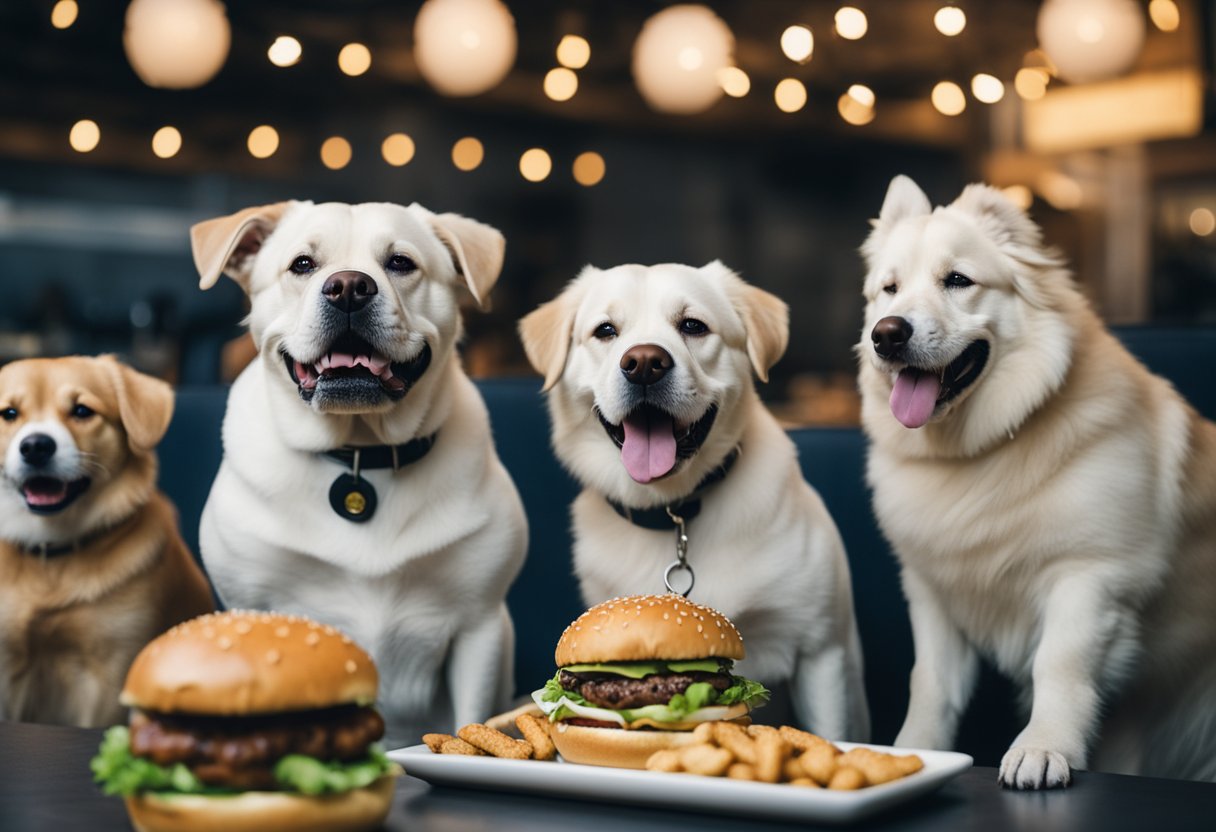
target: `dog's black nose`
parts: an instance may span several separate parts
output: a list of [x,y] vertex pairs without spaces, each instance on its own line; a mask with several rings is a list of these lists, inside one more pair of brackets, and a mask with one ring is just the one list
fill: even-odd
[[901,317],[895,316],[889,316],[881,319],[877,322],[872,331],[871,336],[876,353],[883,358],[892,359],[900,355],[913,334],[913,328],[909,321]]
[[321,292],[328,302],[344,312],[349,313],[357,312],[367,306],[378,291],[375,280],[368,274],[352,270],[338,271],[328,277],[322,287]]
[[658,382],[675,365],[672,356],[662,347],[652,344],[640,344],[632,347],[624,353],[620,361],[620,367],[627,381],[634,384],[650,385]]
[[23,460],[31,466],[40,467],[46,464],[54,455],[57,449],[56,441],[50,435],[39,433],[32,433],[23,438],[19,445],[19,452]]

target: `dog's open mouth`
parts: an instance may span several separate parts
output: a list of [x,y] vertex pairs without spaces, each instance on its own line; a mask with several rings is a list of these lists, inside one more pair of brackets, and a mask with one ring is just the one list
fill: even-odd
[[674,470],[679,460],[690,458],[698,451],[708,435],[716,416],[718,406],[712,405],[702,417],[694,422],[681,424],[672,415],[648,403],[643,403],[628,414],[620,424],[609,423],[596,408],[596,413],[609,436],[620,449],[622,462],[630,476],[639,483],[645,483],[665,477]]
[[955,359],[942,369],[924,369],[909,366],[901,370],[894,383],[889,401],[892,413],[900,423],[909,428],[918,428],[926,424],[939,406],[954,399],[975,382],[984,370],[989,356],[990,349],[988,341],[978,340],[971,344]]
[[86,477],[74,480],[66,480],[45,476],[35,476],[24,481],[19,488],[28,508],[35,513],[44,514],[51,514],[65,509],[89,488],[91,480]]
[[369,392],[382,393],[392,400],[402,399],[428,367],[431,359],[431,349],[427,343],[414,359],[404,362],[393,362],[378,352],[366,341],[352,332],[347,332],[334,341],[327,352],[312,364],[305,364],[284,352],[283,357],[292,380],[297,384],[301,398],[307,402],[311,402],[317,391],[332,387],[337,390],[348,388],[361,398],[366,398]]

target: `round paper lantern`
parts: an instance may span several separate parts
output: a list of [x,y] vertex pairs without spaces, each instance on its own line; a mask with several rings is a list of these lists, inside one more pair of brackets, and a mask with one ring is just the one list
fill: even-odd
[[658,12],[646,21],[634,45],[632,66],[635,82],[643,97],[652,108],[665,112],[687,114],[702,112],[714,104],[723,94],[718,72],[733,64],[734,37],[729,27],[708,8],[700,5],[676,5]]
[[1047,0],[1040,9],[1037,24],[1039,44],[1054,64],[1060,77],[1069,82],[1082,83],[1112,78],[1129,71],[1139,54],[1146,33],[1143,12],[1136,0]]
[[443,94],[451,96],[471,96],[487,91],[500,83],[510,70],[516,57],[517,37],[514,20],[507,7],[498,0],[427,0],[420,9],[415,22],[415,56],[420,72],[430,85]]
[[194,88],[205,84],[220,70],[228,54],[231,40],[231,32],[224,5],[218,0],[132,0],[126,12],[123,42],[128,61],[141,80],[149,86],[174,89]]

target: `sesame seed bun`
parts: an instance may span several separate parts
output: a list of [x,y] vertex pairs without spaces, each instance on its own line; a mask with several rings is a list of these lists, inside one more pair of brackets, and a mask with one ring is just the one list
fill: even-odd
[[742,637],[732,622],[714,609],[692,602],[680,595],[671,593],[615,598],[592,607],[568,626],[558,641],[555,651],[555,662],[558,667],[586,663],[665,660],[689,660],[709,658],[742,659],[745,653]]
[[231,611],[199,617],[178,625],[149,643],[133,661],[119,699],[124,705],[157,712],[225,716],[234,716],[318,709],[347,704],[370,705],[376,698],[378,674],[370,656],[339,630],[301,617],[269,612]]
[[367,787],[333,795],[311,796],[277,792],[251,792],[222,796],[145,794],[126,798],[126,805],[133,826],[139,832],[210,832],[215,829],[230,832],[355,832],[380,828],[390,811],[395,778],[386,775]]

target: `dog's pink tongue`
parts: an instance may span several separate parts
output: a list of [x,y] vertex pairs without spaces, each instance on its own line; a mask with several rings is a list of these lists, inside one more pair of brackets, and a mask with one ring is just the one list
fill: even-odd
[[68,483],[57,479],[40,477],[29,481],[23,487],[24,495],[29,506],[53,506],[63,501],[67,497]]
[[897,420],[907,428],[919,428],[928,422],[934,410],[941,386],[940,381],[936,375],[912,368],[906,368],[901,371],[894,384],[889,401],[890,409]]
[[671,471],[676,462],[676,445],[673,422],[670,416],[644,408],[627,417],[623,424],[625,437],[621,453],[622,461],[631,477],[639,483],[646,483]]

